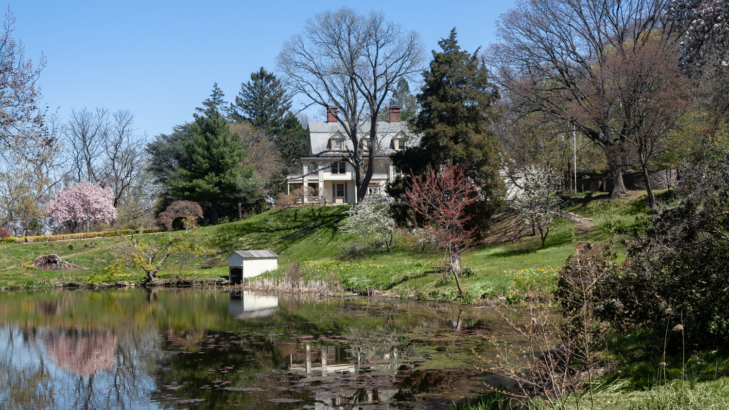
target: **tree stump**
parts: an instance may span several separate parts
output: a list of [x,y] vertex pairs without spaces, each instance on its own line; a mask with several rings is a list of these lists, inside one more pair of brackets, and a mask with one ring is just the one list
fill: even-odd
[[48,255],[42,255],[37,258],[34,263],[35,268],[43,271],[50,270],[71,269],[74,267],[70,263],[63,261],[61,257],[56,254],[50,254]]

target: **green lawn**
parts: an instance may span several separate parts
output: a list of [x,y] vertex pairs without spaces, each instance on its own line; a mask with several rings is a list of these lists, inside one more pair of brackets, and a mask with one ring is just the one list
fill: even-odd
[[[200,228],[198,232],[209,246],[217,251],[212,269],[201,269],[202,259],[173,257],[159,274],[161,278],[179,277],[192,278],[216,278],[227,274],[227,256],[235,249],[271,249],[280,255],[280,270],[266,276],[279,278],[291,265],[298,265],[305,278],[336,282],[347,288],[371,288],[383,290],[397,296],[418,296],[424,299],[453,299],[456,294],[456,285],[448,276],[435,273],[426,274],[432,264],[442,264],[443,252],[432,249],[421,250],[411,239],[398,234],[392,252],[373,250],[356,257],[345,257],[342,249],[356,243],[363,244],[372,239],[341,235],[338,228],[346,217],[347,206],[330,207],[308,207],[291,210],[272,210],[245,220]],[[473,269],[474,276],[462,278],[462,286],[474,297],[507,297],[530,290],[546,292],[553,286],[556,272],[573,253],[575,243],[582,241],[600,241],[610,237],[644,229],[647,211],[639,194],[622,201],[606,201],[600,196],[583,195],[566,197],[565,209],[595,219],[594,229],[575,229],[575,223],[559,218],[553,225],[543,249],[538,236],[528,236],[506,242],[476,246],[463,253],[463,266]],[[42,243],[13,243],[0,245],[0,287],[21,287],[50,286],[60,282],[85,281],[88,275],[112,263],[120,241],[119,237],[98,239]],[[74,270],[65,272],[39,272],[21,265],[32,263],[37,256],[54,252],[78,267]],[[140,281],[143,277],[141,272],[128,268],[118,276],[117,281]]]

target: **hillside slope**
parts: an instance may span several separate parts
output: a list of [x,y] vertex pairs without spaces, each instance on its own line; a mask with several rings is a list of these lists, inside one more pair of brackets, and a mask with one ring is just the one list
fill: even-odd
[[[227,275],[227,258],[233,250],[254,249],[270,249],[279,254],[281,269],[272,275],[283,275],[286,268],[297,265],[304,279],[324,280],[355,288],[378,288],[402,295],[418,295],[424,298],[452,298],[455,294],[455,286],[447,275],[425,274],[432,264],[440,264],[444,255],[436,249],[422,249],[409,238],[397,234],[392,253],[365,246],[372,239],[343,235],[338,229],[346,218],[347,206],[330,207],[307,207],[290,210],[274,210],[240,221],[199,228],[196,233],[218,254],[205,260],[215,266],[211,269],[202,269],[202,258],[171,258],[160,273],[159,277],[211,278]],[[566,209],[595,219],[595,228],[584,229],[565,219],[556,220],[543,249],[538,238],[519,228],[521,223],[515,215],[501,215],[485,242],[463,253],[463,265],[474,270],[474,275],[463,279],[464,285],[475,297],[505,295],[531,287],[545,290],[552,285],[556,271],[574,251],[574,244],[579,241],[599,241],[618,235],[633,233],[645,228],[647,212],[642,204],[643,198],[638,192],[622,201],[608,201],[601,197],[580,196],[567,198]],[[63,242],[0,245],[0,286],[47,286],[60,281],[85,281],[88,275],[112,263],[120,243],[119,237]],[[31,263],[38,255],[56,253],[78,268],[68,272],[40,272],[19,266]],[[129,268],[117,280],[124,281],[142,280],[142,274]],[[343,248],[353,249],[357,252],[345,254]]]

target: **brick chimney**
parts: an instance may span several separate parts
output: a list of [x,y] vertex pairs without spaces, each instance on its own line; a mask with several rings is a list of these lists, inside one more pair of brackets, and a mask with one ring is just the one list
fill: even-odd
[[338,108],[333,106],[332,106],[328,108],[327,113],[327,122],[330,123],[337,122]]
[[397,105],[391,105],[389,111],[389,118],[390,122],[400,122],[400,107]]

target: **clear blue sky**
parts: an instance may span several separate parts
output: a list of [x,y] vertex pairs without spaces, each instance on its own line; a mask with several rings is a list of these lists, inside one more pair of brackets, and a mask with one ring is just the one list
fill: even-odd
[[40,79],[45,103],[65,121],[72,108],[91,108],[126,109],[135,113],[137,129],[151,136],[170,132],[173,125],[192,120],[192,113],[210,93],[213,83],[217,82],[230,102],[238,92],[241,82],[249,80],[250,73],[262,66],[275,71],[275,59],[286,39],[302,30],[306,19],[319,12],[347,5],[361,12],[382,11],[389,20],[420,33],[426,50],[436,49],[439,38],[447,36],[452,27],[457,27],[461,46],[470,52],[494,41],[494,21],[513,4],[513,0],[449,1],[406,1],[400,0],[359,2],[345,1],[318,2],[266,0],[262,1],[210,1],[206,2],[176,1],[102,1],[10,0],[9,6],[16,18],[15,38],[23,40],[27,57],[37,60],[42,51],[49,62]]

